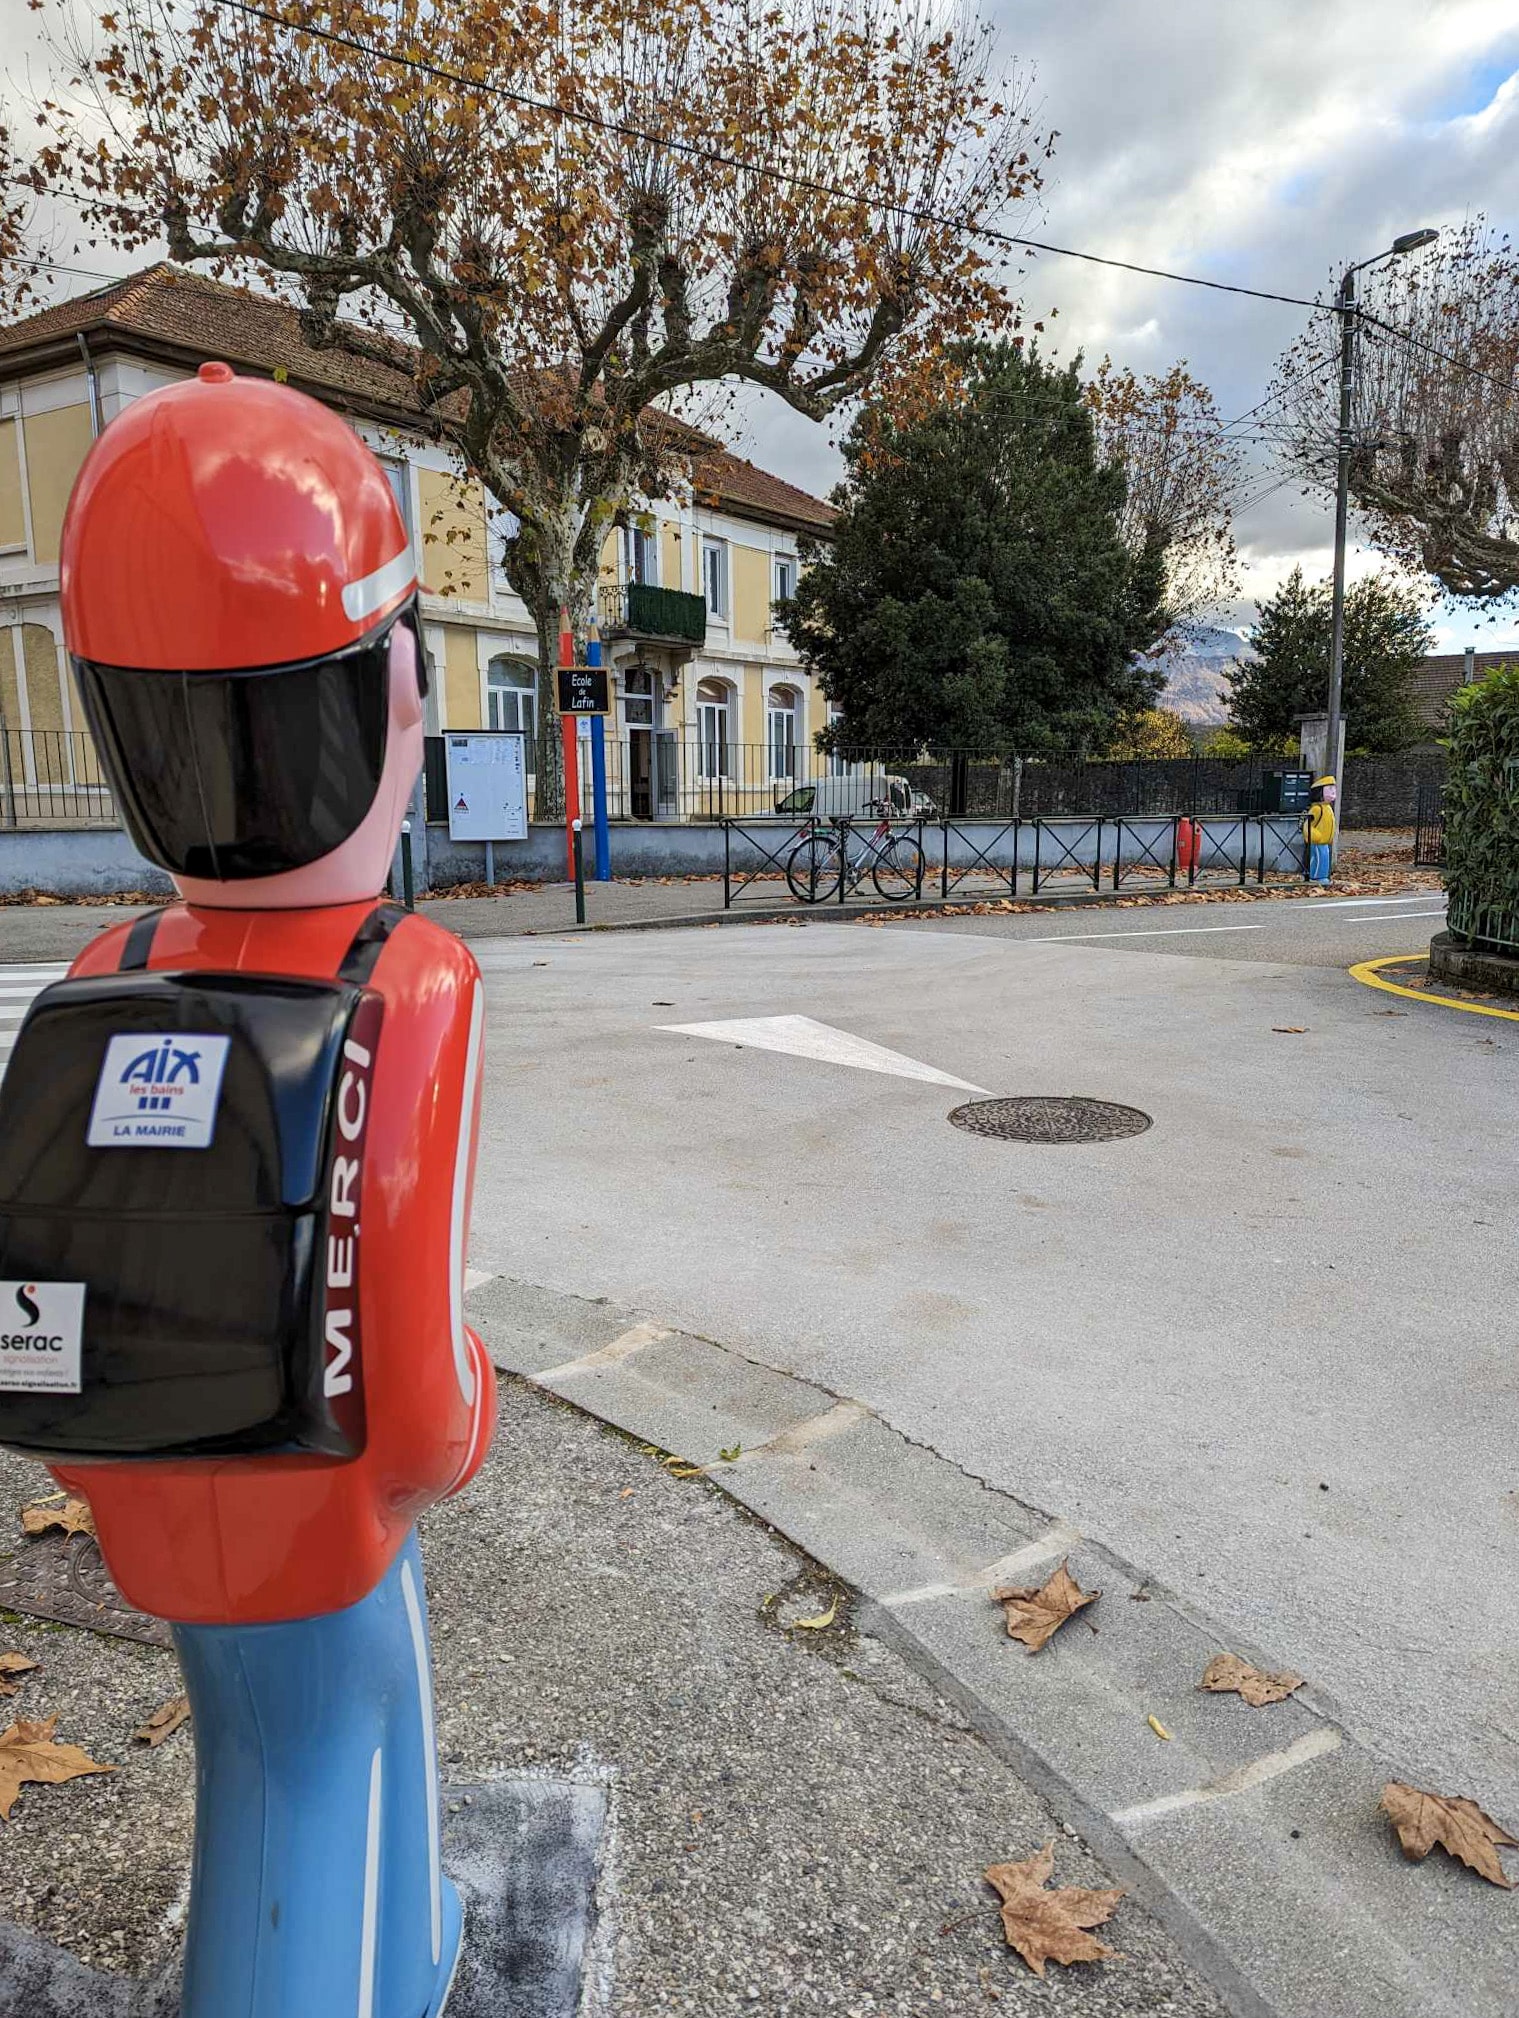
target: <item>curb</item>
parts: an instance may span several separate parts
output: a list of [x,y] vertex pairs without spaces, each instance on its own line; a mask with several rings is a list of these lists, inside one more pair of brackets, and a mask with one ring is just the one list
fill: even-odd
[[1419,1002],[1474,1014],[1519,1022],[1519,1010],[1509,1010],[1465,1001],[1426,990],[1406,987],[1382,978],[1382,970],[1428,960],[1427,952],[1402,956],[1388,956],[1355,964],[1346,970],[1352,979],[1366,986]]
[[[1519,1920],[1489,1888],[1442,1857],[1411,1868],[1376,1808],[1381,1785],[1395,1774],[1353,1736],[1346,1714],[1311,1685],[1266,1710],[1196,1688],[1211,1656],[1229,1650],[1266,1667],[1280,1665],[1111,1550],[906,1438],[861,1403],[609,1303],[472,1273],[465,1308],[499,1367],[692,1467],[859,1593],[856,1622],[892,1646],[945,1696],[1164,1924],[1236,2017],[1242,2018],[1498,2018],[1510,2013],[1519,1960]],[[1079,1584],[1104,1593],[1033,1658],[1008,1641],[989,1589],[999,1581],[1038,1584],[1067,1558]]]

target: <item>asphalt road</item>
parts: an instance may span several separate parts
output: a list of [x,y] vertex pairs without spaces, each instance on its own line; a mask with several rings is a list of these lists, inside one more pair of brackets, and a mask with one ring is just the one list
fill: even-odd
[[1287,900],[1070,910],[1040,914],[946,913],[936,917],[902,921],[896,929],[926,930],[1034,944],[1059,944],[1215,959],[1264,961],[1341,968],[1382,953],[1419,952],[1442,926],[1445,908],[1443,891],[1388,898],[1302,898]]
[[[1438,925],[1437,903],[1420,896],[774,927],[478,942],[490,1008],[485,1120],[471,1259],[482,1269],[632,1306],[868,1403],[899,1429],[1148,1568],[1333,1693],[1352,1728],[1415,1776],[1519,1813],[1519,1719],[1511,1658],[1519,1627],[1513,1461],[1515,1259],[1516,1026],[1375,994],[1342,972],[1350,961],[1415,951]],[[1155,1117],[1147,1135],[1106,1145],[1042,1147],[981,1140],[945,1124],[962,1090],[845,1061],[831,1031],[903,1055],[923,1071],[996,1093],[1081,1093],[1135,1104]],[[0,983],[0,1060],[32,991],[58,969],[11,966]],[[782,1017],[826,1028],[788,1037],[673,1034],[669,1026]]]
[[[1379,995],[1347,978],[1344,961],[1415,950],[1437,922],[1420,899],[1398,905],[1241,907],[899,925],[691,931],[480,945],[490,1006],[484,1137],[471,1251],[478,1268],[622,1303],[865,1402],[907,1435],[1110,1546],[1333,1695],[1349,1727],[1412,1778],[1519,1813],[1519,1727],[1511,1654],[1519,1629],[1511,1423],[1516,1395],[1513,1129],[1519,1040],[1512,1025]],[[1107,1145],[1043,1147],[979,1139],[945,1124],[964,1091],[831,1057],[849,1049],[827,1030],[904,1055],[919,1067],[995,1093],[1070,1093],[1115,1098],[1154,1115],[1148,1134]],[[810,1018],[715,1036],[674,1033],[669,1025]]]

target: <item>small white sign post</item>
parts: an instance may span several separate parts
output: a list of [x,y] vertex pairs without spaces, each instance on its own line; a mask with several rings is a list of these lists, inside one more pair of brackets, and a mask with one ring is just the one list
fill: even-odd
[[495,883],[494,843],[499,840],[525,840],[528,835],[527,782],[524,732],[518,731],[472,731],[444,734],[450,839],[485,842],[487,883]]

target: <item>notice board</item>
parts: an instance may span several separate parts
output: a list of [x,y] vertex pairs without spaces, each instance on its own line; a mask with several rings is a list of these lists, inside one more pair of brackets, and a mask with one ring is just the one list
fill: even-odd
[[528,824],[525,736],[521,731],[468,731],[444,735],[448,799],[448,822],[450,839],[475,841],[526,840]]

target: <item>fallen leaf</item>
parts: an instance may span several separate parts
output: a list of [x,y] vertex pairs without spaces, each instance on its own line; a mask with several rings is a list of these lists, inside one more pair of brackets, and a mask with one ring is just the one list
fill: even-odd
[[1019,1640],[1033,1653],[1038,1652],[1068,1618],[1100,1596],[1099,1591],[1083,1592],[1069,1573],[1068,1564],[1064,1562],[1042,1587],[998,1587],[991,1592],[992,1600],[1005,1606],[1008,1636]]
[[22,1528],[27,1535],[38,1536],[58,1527],[65,1535],[82,1534],[94,1536],[96,1532],[92,1513],[87,1502],[70,1496],[59,1506],[41,1502],[27,1506],[21,1513]]
[[1038,1976],[1044,1977],[1046,1960],[1054,1960],[1064,1965],[1107,1958],[1117,1953],[1086,1931],[1107,1921],[1124,1895],[1122,1888],[1103,1890],[1080,1887],[1045,1888],[1053,1870],[1053,1843],[1049,1843],[1035,1856],[1026,1860],[989,1866],[984,1875],[1002,1898],[1001,1917],[1007,1941]]
[[1263,1671],[1226,1652],[1217,1656],[1209,1663],[1198,1686],[1209,1692],[1234,1692],[1253,1707],[1267,1706],[1284,1700],[1303,1685],[1303,1678],[1288,1671]]
[[19,1692],[21,1676],[39,1668],[40,1663],[18,1652],[0,1653],[0,1696],[11,1696]]
[[1147,1716],[1146,1722],[1158,1738],[1167,1741],[1171,1740],[1172,1735],[1159,1721],[1152,1713]]
[[818,1630],[831,1626],[837,1616],[840,1600],[836,1596],[832,1603],[824,1613],[809,1618],[794,1620],[793,1625],[796,1629]]
[[132,1739],[155,1748],[190,1718],[191,1711],[188,1695],[182,1694],[173,1697],[152,1714],[132,1735]]
[[1519,1839],[1507,1832],[1470,1799],[1430,1793],[1392,1781],[1384,1786],[1379,1806],[1387,1814],[1397,1832],[1404,1855],[1411,1861],[1420,1861],[1435,1844],[1498,1887],[1513,1889],[1513,1882],[1505,1875],[1497,1853],[1501,1847],[1519,1847]]
[[27,1783],[59,1784],[87,1774],[114,1772],[117,1768],[93,1761],[77,1746],[54,1742],[57,1716],[40,1721],[15,1721],[0,1736],[0,1816],[8,1821],[21,1786]]
[[1307,1034],[1306,1026],[1273,1026],[1273,1034]]
[[720,1460],[725,1463],[736,1463],[742,1453],[742,1447],[740,1443],[725,1449],[720,1449],[719,1454]]

